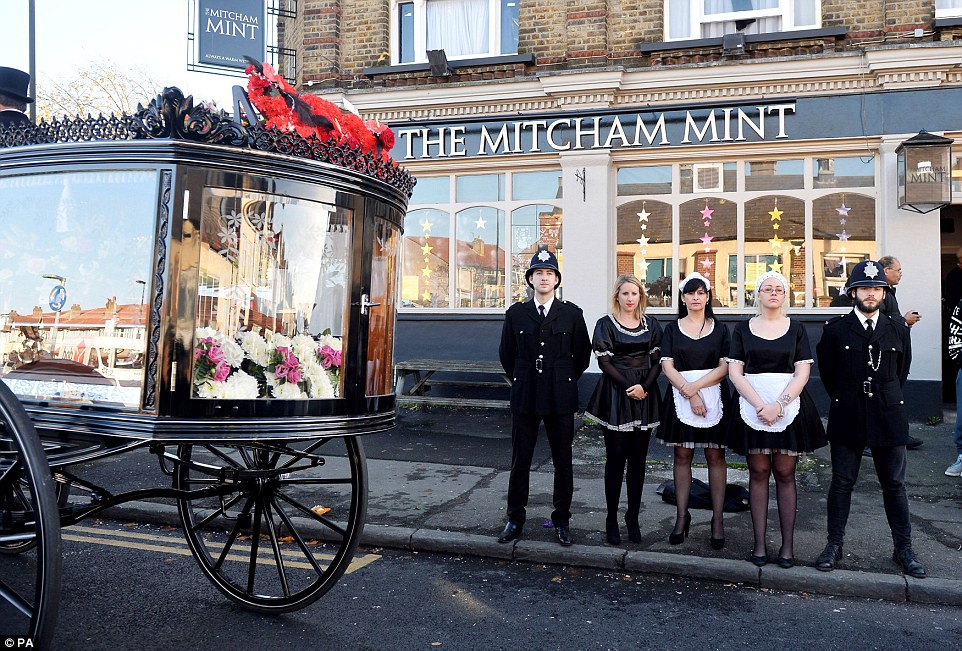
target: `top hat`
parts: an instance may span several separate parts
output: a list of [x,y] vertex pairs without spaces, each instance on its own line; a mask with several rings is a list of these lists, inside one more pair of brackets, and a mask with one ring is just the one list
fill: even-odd
[[0,93],[14,99],[27,103],[32,103],[34,100],[27,95],[29,90],[30,78],[30,74],[14,68],[0,66]]
[[549,269],[555,272],[558,278],[557,288],[561,282],[561,274],[556,256],[545,247],[539,247],[538,251],[533,256],[530,265],[525,274],[525,278],[528,285],[533,288],[530,278],[536,269]]
[[888,283],[885,276],[883,268],[879,263],[872,260],[864,260],[855,266],[849,276],[846,285],[847,289],[854,289],[860,287],[888,287]]

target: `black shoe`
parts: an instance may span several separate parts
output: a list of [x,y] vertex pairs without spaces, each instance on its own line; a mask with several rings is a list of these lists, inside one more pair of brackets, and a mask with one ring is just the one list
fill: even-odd
[[795,563],[795,558],[793,557],[786,558],[779,556],[777,559],[777,565],[781,568],[788,569],[794,567]]
[[766,565],[768,561],[767,555],[757,556],[751,553],[749,559],[756,567],[762,567]]
[[922,439],[909,435],[906,445],[906,448],[910,450],[915,450],[922,446],[924,442]]
[[640,524],[639,526],[638,516],[626,516],[625,522],[629,540],[633,543],[640,543],[641,539]]
[[[724,548],[725,544],[725,537],[715,538],[710,532],[710,537],[709,539],[710,545],[713,550],[720,550]],[[710,526],[710,530],[713,529],[714,516],[712,516]]]
[[679,545],[688,537],[691,521],[691,516],[689,512],[686,512],[684,520],[684,524],[682,532],[678,533],[671,532],[668,538],[668,542],[673,545]]
[[621,538],[617,518],[613,520],[610,517],[606,522],[606,542],[611,545],[621,545]]
[[818,557],[815,562],[816,569],[826,572],[833,570],[842,556],[842,546],[839,544],[829,543]]
[[901,566],[905,574],[919,579],[926,578],[926,568],[916,557],[913,548],[909,547],[901,550],[896,550],[893,554],[893,561]]
[[558,542],[563,546],[571,546],[573,542],[568,525],[556,525],[555,530]]
[[872,452],[870,448],[866,446],[863,450],[862,455],[864,457],[872,458],[873,456]]
[[500,535],[497,539],[499,543],[506,543],[520,538],[522,534],[523,526],[514,522],[509,521]]

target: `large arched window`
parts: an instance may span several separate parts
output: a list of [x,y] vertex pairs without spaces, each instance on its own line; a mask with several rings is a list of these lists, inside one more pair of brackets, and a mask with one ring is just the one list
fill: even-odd
[[644,200],[622,204],[617,211],[617,275],[633,274],[645,283],[649,307],[668,307],[672,305],[672,205],[660,201]]
[[456,215],[456,306],[464,308],[494,308],[505,307],[506,240],[504,211],[488,206],[478,206],[459,211]]
[[563,271],[562,236],[562,208],[545,204],[531,204],[519,208],[511,212],[511,290],[512,302],[526,300],[528,288],[525,279],[525,273],[537,248],[544,245],[557,254],[559,264]]
[[449,290],[449,258],[450,242],[449,238],[450,218],[447,212],[430,208],[410,211],[406,216],[403,243],[401,290],[401,307],[429,307],[446,308],[450,307]]
[[712,286],[715,305],[721,307],[737,306],[737,276],[733,264],[737,262],[737,214],[736,205],[731,199],[710,196],[683,202],[679,208],[679,223],[680,245],[679,249],[680,277],[696,271],[708,278]]

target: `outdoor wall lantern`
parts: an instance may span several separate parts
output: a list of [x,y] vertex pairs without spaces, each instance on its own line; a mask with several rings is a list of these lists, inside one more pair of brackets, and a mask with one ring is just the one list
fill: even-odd
[[923,130],[917,135],[901,143],[896,150],[898,175],[898,207],[921,213],[928,213],[951,203],[951,139],[931,134]]

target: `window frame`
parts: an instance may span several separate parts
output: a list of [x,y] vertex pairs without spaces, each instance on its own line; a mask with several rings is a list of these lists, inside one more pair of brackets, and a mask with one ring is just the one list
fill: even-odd
[[[427,3],[431,0],[391,0],[391,36],[390,41],[391,65],[423,64],[429,62],[426,54],[427,26]],[[466,60],[490,57],[511,56],[517,54],[517,46],[515,52],[501,54],[501,18],[502,0],[488,0],[488,47],[487,52],[472,53],[463,55],[453,55],[446,52],[446,58],[450,61]],[[401,28],[399,9],[403,4],[412,4],[414,11],[414,32],[413,36],[414,50],[414,57],[412,61],[402,61],[400,52]]]
[[690,0],[690,19],[687,36],[670,37],[672,23],[670,5],[672,0],[664,0],[664,38],[666,42],[676,42],[709,38],[702,35],[701,30],[704,25],[726,22],[773,17],[781,17],[781,26],[777,31],[764,33],[776,33],[816,29],[821,29],[822,22],[821,0],[812,0],[816,6],[816,21],[812,24],[795,26],[795,5],[799,0],[778,0],[779,6],[774,9],[761,9],[750,11],[731,12],[708,15],[704,13],[704,0]]

